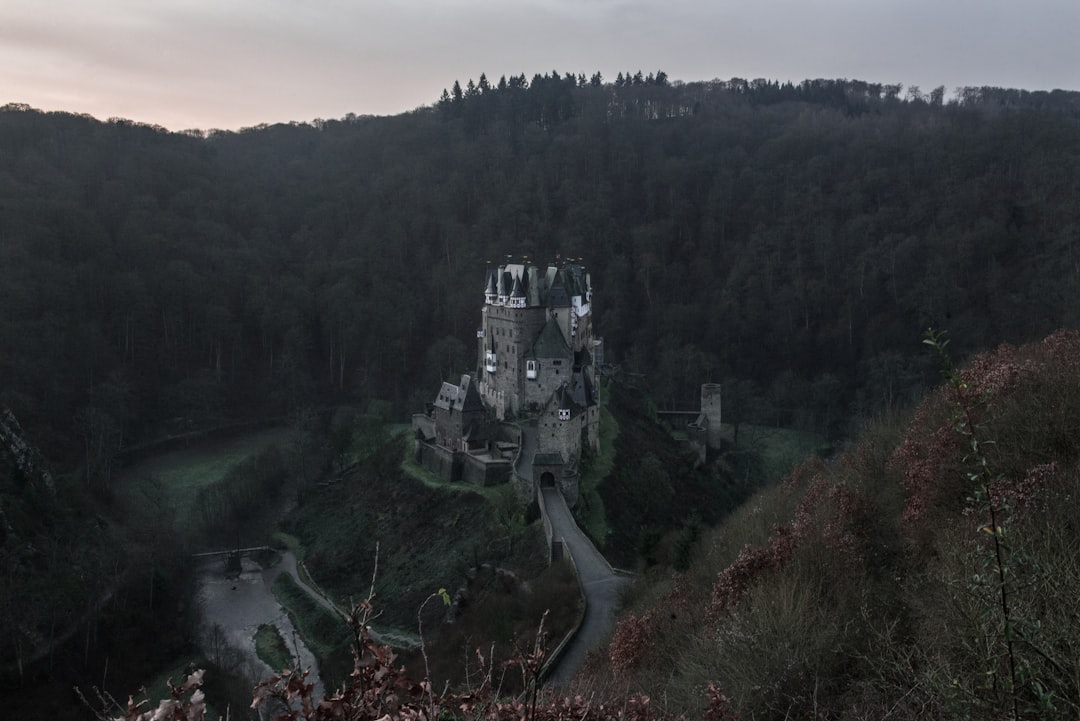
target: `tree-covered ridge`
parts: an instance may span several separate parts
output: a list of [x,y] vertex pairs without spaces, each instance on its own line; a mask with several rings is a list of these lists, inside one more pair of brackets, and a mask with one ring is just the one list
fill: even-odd
[[856,81],[809,81],[796,85],[739,80],[687,83],[588,80],[554,73],[493,84],[403,116],[264,126],[235,133],[173,134],[139,124],[8,107],[0,115],[0,366],[3,398],[50,455],[67,457],[237,415],[273,413],[341,396],[387,398],[401,413],[420,407],[438,381],[473,364],[473,337],[485,263],[515,252],[542,260],[579,256],[594,273],[599,331],[620,368],[646,373],[663,407],[692,407],[703,380],[726,384],[725,413],[838,434],[846,418],[910,400],[923,387],[926,369],[913,340],[929,323],[953,328],[960,352],[1077,323],[1076,205],[1080,143],[1073,93],[1033,93],[988,88],[961,92],[955,100]]

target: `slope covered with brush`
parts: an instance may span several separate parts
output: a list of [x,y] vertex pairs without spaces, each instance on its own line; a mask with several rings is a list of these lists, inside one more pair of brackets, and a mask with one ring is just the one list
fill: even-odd
[[725,697],[725,709],[738,718],[1034,718],[1074,716],[1080,709],[1080,636],[1076,622],[1080,569],[1076,551],[1080,522],[1075,511],[1080,483],[1080,333],[1058,332],[1041,342],[1021,347],[1005,346],[980,355],[959,371],[947,367],[945,384],[930,394],[906,420],[873,425],[835,461],[808,461],[781,484],[754,497],[725,524],[707,534],[688,573],[658,572],[641,585],[608,650],[594,657],[585,683],[643,690],[675,710],[698,716],[706,688]]

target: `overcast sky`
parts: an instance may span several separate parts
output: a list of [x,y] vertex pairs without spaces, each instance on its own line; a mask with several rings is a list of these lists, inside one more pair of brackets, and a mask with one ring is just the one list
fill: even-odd
[[361,114],[395,114],[433,103],[445,87],[486,73],[493,82],[501,75],[544,72],[601,73],[609,81],[620,71],[666,71],[671,79],[687,81],[737,77],[798,81],[808,78],[848,78],[952,90],[964,85],[1080,90],[1080,0],[535,0],[137,0],[1,0],[0,5],[0,104],[17,101],[44,110],[60,110],[160,124],[170,129],[233,129],[257,124]]

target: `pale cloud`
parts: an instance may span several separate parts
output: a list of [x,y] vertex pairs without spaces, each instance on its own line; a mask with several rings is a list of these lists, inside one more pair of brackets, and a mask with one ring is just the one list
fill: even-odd
[[454,80],[524,73],[601,71],[609,80],[621,71],[664,69],[673,79],[700,80],[738,76],[797,81],[817,77],[844,77],[933,87],[988,84],[1043,89],[1058,87],[1080,89],[1080,54],[1073,36],[1080,25],[1080,2],[1052,0],[1007,3],[990,0],[823,0],[813,3],[784,0],[741,0],[645,2],[638,0],[502,0],[400,0],[394,3],[347,0],[8,0],[0,6],[0,101],[160,123],[170,127],[230,127],[358,113],[392,114],[433,102]]

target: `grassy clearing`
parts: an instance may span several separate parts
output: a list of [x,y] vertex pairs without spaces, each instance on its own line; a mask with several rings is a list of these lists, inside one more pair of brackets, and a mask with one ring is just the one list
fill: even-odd
[[295,429],[286,427],[266,430],[222,441],[200,441],[196,447],[164,453],[137,463],[120,474],[117,484],[121,497],[136,507],[147,507],[168,510],[183,528],[193,524],[193,502],[199,490],[221,480],[237,465],[273,445],[286,446],[295,438]]
[[[817,453],[824,442],[819,435],[807,432],[766,426],[744,424],[739,427],[739,445],[759,455],[762,463],[762,477],[760,481],[767,484],[775,482],[789,473],[793,467]],[[733,436],[733,429],[725,424],[724,429],[730,440]]]
[[257,655],[265,663],[276,671],[281,671],[295,666],[294,658],[279,630],[274,624],[261,624],[254,635],[254,641]]

